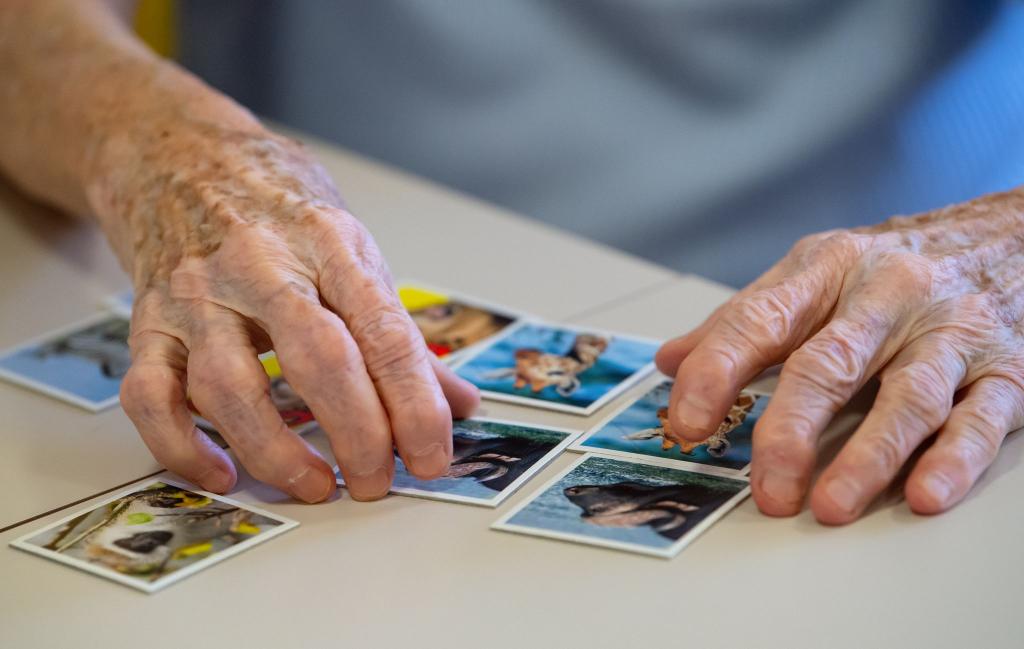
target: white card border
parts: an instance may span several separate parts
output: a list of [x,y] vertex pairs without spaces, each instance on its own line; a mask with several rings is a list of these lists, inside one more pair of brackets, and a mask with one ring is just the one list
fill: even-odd
[[[488,499],[403,487],[389,489],[390,494],[413,497],[437,501],[472,505],[494,509],[514,494],[536,475],[567,450],[570,444],[582,433],[578,430],[542,425],[491,417],[476,416],[465,419],[465,421],[480,421],[567,434],[565,438],[543,456],[525,472],[500,492]],[[336,479],[338,486],[344,487],[345,483],[340,476]],[[337,467],[334,467],[338,476]]]
[[[662,458],[634,452],[583,446],[584,442],[591,437],[653,390],[666,383],[673,383],[674,379],[667,377],[660,377],[658,381],[651,383],[650,387],[639,394],[577,437],[569,447],[568,451],[576,453],[589,453],[630,460],[651,460],[659,462],[672,463],[674,467],[682,470],[702,472],[712,472],[725,477],[745,476],[749,474],[751,462],[738,469],[734,469],[708,464],[672,458]],[[743,389],[760,398],[771,399],[771,394],[763,391]]]
[[131,288],[123,291],[108,295],[101,301],[102,308],[124,317],[130,320],[132,313],[132,304],[125,305],[119,298],[124,295],[130,295],[134,301],[134,292]]
[[[299,526],[298,521],[227,497],[200,490],[173,479],[165,479],[158,476],[140,481],[134,485],[86,508],[80,509],[50,524],[18,537],[8,543],[12,547],[42,557],[151,594],[183,579]],[[252,512],[280,522],[278,526],[224,550],[213,556],[180,569],[153,582],[144,582],[95,565],[77,558],[63,555],[30,543],[29,539],[60,526],[83,514],[94,510],[156,482],[178,487]]]
[[[589,416],[650,375],[655,369],[655,365],[653,361],[643,366],[588,406],[584,407],[552,402],[541,399],[480,389],[481,396],[490,400],[528,406],[535,408],[568,413],[585,417]],[[501,334],[479,349],[473,348],[473,353],[466,354],[450,365],[457,374],[459,369],[483,353],[488,348],[500,342],[522,328],[531,325],[552,328],[557,328],[576,333],[590,333],[656,345],[661,345],[662,341],[626,334],[617,333],[598,328],[556,323],[533,318],[524,318],[510,326]]]
[[722,518],[750,495],[749,479],[744,476],[728,476],[706,471],[685,471],[691,473],[699,473],[719,478],[739,481],[747,484],[739,492],[722,504],[704,519],[671,545],[663,549],[655,548],[633,543],[603,539],[580,535],[509,523],[510,519],[534,502],[537,498],[578,467],[593,457],[613,460],[627,464],[652,465],[681,471],[679,467],[667,465],[663,462],[651,461],[636,462],[615,458],[611,458],[595,453],[586,453],[533,492],[491,525],[490,529],[494,530],[571,542],[579,544],[595,546],[669,559],[674,557],[703,533],[709,527]]
[[[70,392],[60,389],[0,366],[0,377],[23,388],[27,388],[95,413],[105,410],[119,403],[119,394],[101,401],[89,400]],[[99,312],[60,328],[41,334],[21,343],[0,351],[0,361],[24,350],[39,346],[44,343],[110,319],[118,319],[130,322],[130,318],[124,316],[124,314],[108,310]]]

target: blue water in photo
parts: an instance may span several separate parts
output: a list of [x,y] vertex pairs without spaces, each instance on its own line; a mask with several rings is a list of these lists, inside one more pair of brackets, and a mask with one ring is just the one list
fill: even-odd
[[701,511],[691,514],[686,522],[686,530],[690,529],[747,486],[747,482],[729,478],[695,473],[669,468],[638,464],[616,459],[595,456],[589,458],[537,497],[506,522],[510,524],[625,543],[630,543],[657,549],[667,549],[678,540],[658,533],[652,525],[643,524],[633,527],[615,527],[596,524],[581,516],[584,510],[565,495],[566,488],[626,483],[655,488],[659,487],[682,486],[686,502],[702,505]]
[[668,405],[672,382],[664,382],[655,387],[592,434],[580,445],[589,449],[599,450],[603,449],[634,453],[652,457],[679,460],[738,470],[747,466],[751,462],[753,428],[763,412],[768,400],[767,396],[758,396],[754,406],[743,422],[725,436],[731,445],[722,457],[715,457],[708,453],[706,446],[697,447],[689,454],[682,453],[678,445],[668,450],[662,450],[661,437],[644,440],[625,439],[626,435],[647,429],[660,427],[657,410]]
[[98,323],[47,342],[17,351],[0,359],[0,367],[10,372],[66,392],[91,402],[100,403],[118,395],[122,378],[129,364],[129,353],[127,344],[128,322],[124,318],[113,317]]
[[537,349],[546,354],[566,355],[572,349],[576,338],[576,332],[562,328],[528,323],[492,345],[467,363],[456,369],[459,375],[483,390],[585,408],[596,402],[653,360],[657,345],[653,343],[612,336],[609,344],[593,366],[579,374],[580,386],[568,395],[559,394],[555,386],[547,386],[535,394],[528,385],[520,389],[514,387],[515,352],[519,349]]

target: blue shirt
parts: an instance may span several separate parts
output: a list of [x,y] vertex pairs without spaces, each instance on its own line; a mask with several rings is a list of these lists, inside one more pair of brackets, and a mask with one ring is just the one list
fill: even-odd
[[747,282],[776,259],[803,233],[880,221],[892,214],[925,210],[1024,182],[1024,6],[985,0],[378,0],[360,2],[235,0],[184,4],[183,63],[262,114],[550,223],[682,270],[693,271],[736,285]]

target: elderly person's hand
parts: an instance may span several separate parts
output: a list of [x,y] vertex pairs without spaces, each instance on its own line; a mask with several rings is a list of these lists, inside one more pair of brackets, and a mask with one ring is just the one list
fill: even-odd
[[1024,337],[1020,328],[1024,307],[1024,193],[993,195],[918,216],[894,218],[877,226],[814,235],[801,240],[782,261],[716,311],[695,331],[665,344],[656,358],[660,369],[676,378],[669,411],[675,432],[688,440],[702,440],[720,423],[740,389],[766,367],[785,362],[775,394],[754,430],[752,494],[763,513],[792,516],[802,508],[816,460],[818,438],[835,413],[873,376],[879,376],[881,386],[870,413],[813,486],[809,506],[821,522],[839,524],[854,521],[897,474],[917,448],[934,436],[934,443],[918,458],[905,484],[906,500],[916,513],[938,513],[958,503],[994,459],[1006,434],[1024,425]]
[[168,468],[212,491],[224,492],[236,482],[235,466],[224,452],[193,425],[186,398],[214,423],[251,474],[305,501],[322,501],[336,489],[330,465],[282,421],[269,396],[269,382],[256,354],[274,347],[288,382],[307,403],[325,431],[353,498],[381,498],[390,489],[396,448],[412,475],[429,479],[446,473],[451,454],[451,420],[474,410],[479,394],[428,352],[420,334],[398,300],[380,252],[363,226],[345,209],[331,180],[298,143],[269,132],[247,111],[171,63],[158,59],[131,35],[116,12],[117,0],[9,0],[0,9],[0,168],[26,191],[71,213],[90,213],[102,226],[134,283],[136,299],[130,337],[133,363],[122,385],[122,404],[157,459]]
[[421,335],[398,300],[382,256],[368,231],[344,207],[330,179],[296,142],[274,135],[254,123],[239,129],[214,127],[174,116],[108,142],[101,172],[90,196],[131,273],[136,294],[130,340],[133,362],[122,386],[122,404],[156,458],[167,467],[213,491],[224,491],[234,483],[233,464],[192,423],[186,404],[186,391],[199,411],[215,424],[252,475],[306,501],[321,501],[333,492],[335,480],[327,462],[284,424],[269,396],[269,383],[256,354],[274,348],[288,382],[308,404],[327,435],[353,497],[376,498],[386,494],[394,471],[393,448],[397,449],[412,474],[426,479],[445,473],[451,456],[451,406],[457,416],[467,416],[477,405],[477,392],[428,352]]

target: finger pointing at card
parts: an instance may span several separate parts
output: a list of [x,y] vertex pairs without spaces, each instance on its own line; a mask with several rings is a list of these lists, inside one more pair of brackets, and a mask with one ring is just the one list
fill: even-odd
[[[993,195],[920,216],[895,218],[876,226],[807,237],[752,288],[741,292],[695,332],[665,344],[658,354],[659,368],[676,378],[670,417],[679,435],[689,441],[708,437],[746,381],[773,364],[784,363],[777,390],[753,433],[752,491],[761,510],[774,516],[798,513],[810,489],[810,506],[819,521],[836,524],[854,521],[899,472],[917,448],[935,435],[935,444],[913,468],[906,489],[908,503],[916,512],[936,513],[957,504],[993,459],[1005,434],[1021,425],[1021,404],[1024,400],[1024,337],[1018,324],[1024,314],[1024,293],[1018,280],[1024,270],[1024,253],[1018,232],[1024,224],[1024,201],[1015,193]],[[877,375],[882,383],[872,411],[812,488],[811,481],[819,436],[831,419],[870,378]]]

